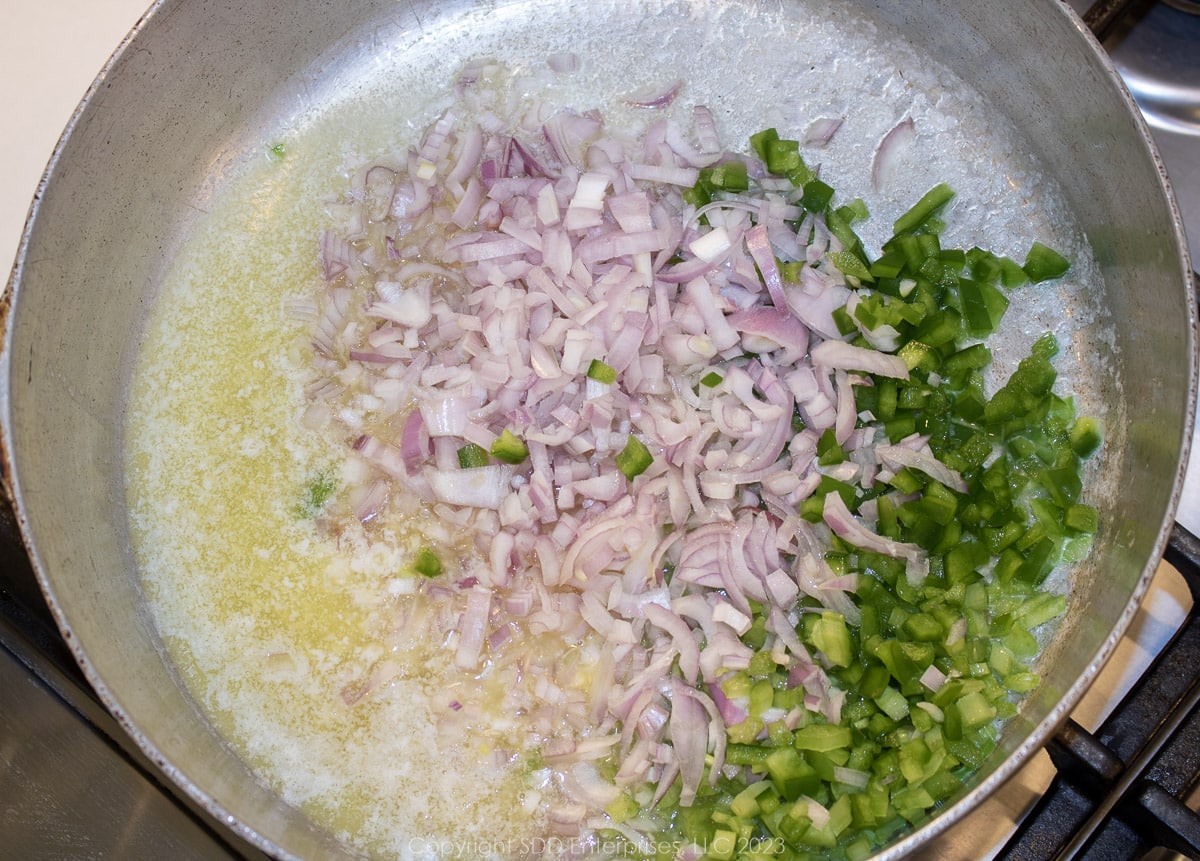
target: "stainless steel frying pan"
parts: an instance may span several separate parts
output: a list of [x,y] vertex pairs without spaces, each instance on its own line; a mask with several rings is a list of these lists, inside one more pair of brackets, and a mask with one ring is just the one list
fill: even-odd
[[[406,0],[361,0],[352,4],[314,0],[252,4],[224,0],[162,0],[147,16],[102,73],[74,117],[40,188],[9,285],[0,368],[0,407],[5,477],[33,563],[65,637],[103,700],[153,761],[198,802],[263,849],[282,856],[341,857],[351,853],[268,790],[217,736],[174,673],[139,590],[125,515],[120,439],[135,339],[165,268],[201,208],[243,157],[285,120],[348,81],[374,51],[396,52],[424,33],[461,31],[465,14],[502,23],[520,16],[544,16],[547,27],[568,24],[602,47],[609,19],[626,7],[606,3]],[[1108,429],[1101,533],[1089,561],[1078,570],[1070,617],[1043,666],[1044,683],[1005,733],[999,749],[953,805],[880,855],[896,859],[928,841],[986,797],[1044,743],[1096,676],[1129,622],[1161,553],[1178,499],[1197,398],[1197,321],[1181,224],[1144,126],[1102,52],[1065,5],[1047,0],[971,3],[928,0],[862,0],[863,12],[956,72],[1026,133],[1031,150],[1060,185],[1096,253],[1102,277],[1095,285],[1112,329],[1113,349],[1095,369],[1095,395],[1122,423]],[[786,94],[789,66],[807,62],[788,54],[787,34],[766,32],[761,38],[778,41],[776,89]],[[739,45],[729,44],[704,61],[738,67]]]

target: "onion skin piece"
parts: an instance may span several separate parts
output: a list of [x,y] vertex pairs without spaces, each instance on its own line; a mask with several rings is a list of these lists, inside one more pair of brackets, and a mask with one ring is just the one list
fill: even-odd
[[833,532],[851,544],[895,558],[904,559],[907,564],[906,569],[910,580],[920,582],[928,572],[928,559],[924,550],[917,545],[894,540],[870,531],[853,516],[838,493],[830,492],[825,496],[823,518]]
[[887,377],[905,380],[909,379],[909,370],[903,359],[898,356],[856,346],[840,341],[824,341],[812,348],[811,354],[814,363],[820,366],[833,369],[861,371]]
[[871,176],[872,188],[876,191],[881,191],[893,183],[898,163],[905,149],[911,146],[916,137],[915,126],[911,117],[907,115],[889,130],[879,142],[872,159]]

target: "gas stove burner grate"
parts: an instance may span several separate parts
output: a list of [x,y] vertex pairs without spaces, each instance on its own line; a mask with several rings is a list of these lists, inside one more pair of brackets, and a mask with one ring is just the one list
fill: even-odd
[[1200,816],[1182,802],[1200,783],[1200,647],[1200,540],[1177,525],[1164,558],[1182,574],[1194,599],[1192,610],[1178,633],[1099,730],[1092,735],[1070,720],[1047,747],[1058,776],[999,856],[1000,861],[1091,859],[1098,861],[1139,859],[1158,847],[1200,859]]
[[1196,15],[1200,15],[1200,0],[1164,0],[1168,5],[1186,13]]

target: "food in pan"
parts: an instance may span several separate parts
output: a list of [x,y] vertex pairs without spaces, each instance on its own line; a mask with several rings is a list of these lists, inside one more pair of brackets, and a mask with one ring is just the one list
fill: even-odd
[[[942,244],[955,215],[950,184],[918,189],[873,251],[857,232],[878,231],[866,202],[841,197],[813,158],[843,133],[836,118],[817,117],[797,131],[758,130],[735,152],[722,142],[715,113],[675,81],[618,99],[627,127],[592,109],[513,97],[530,83],[498,62],[478,61],[459,74],[451,101],[410,144],[358,164],[296,260],[288,248],[312,217],[285,218],[323,180],[304,174],[232,209],[246,235],[211,240],[200,274],[223,283],[217,293],[179,293],[171,326],[158,328],[134,397],[130,484],[150,600],[164,609],[163,634],[202,703],[260,771],[318,818],[384,854],[518,856],[586,851],[640,857],[863,857],[952,797],[995,744],[996,726],[1035,685],[1036,629],[1063,611],[1065,595],[1041,587],[1052,568],[1085,552],[1096,514],[1081,498],[1080,461],[1099,444],[1099,427],[1054,390],[1056,338],[1045,334],[1002,379],[989,378],[989,342],[1010,302],[1067,273],[1068,259],[1036,240],[1022,257]],[[879,139],[864,186],[892,184],[912,118],[902,118]],[[267,170],[286,175],[305,154],[305,141],[270,146]],[[225,643],[205,641],[193,617],[210,620]],[[578,60],[557,54],[547,68],[570,76]],[[155,383],[167,378],[178,393],[156,398]],[[187,523],[190,535],[169,537],[167,523]],[[257,290],[289,299],[263,306]],[[261,242],[268,226],[287,240]]]

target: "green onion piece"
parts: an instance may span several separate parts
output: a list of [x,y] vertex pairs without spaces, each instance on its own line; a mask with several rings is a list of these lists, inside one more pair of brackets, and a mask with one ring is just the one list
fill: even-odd
[[474,443],[468,443],[458,449],[457,454],[460,467],[466,469],[483,467],[488,465],[489,460],[487,451],[480,446]]
[[422,547],[418,552],[415,560],[413,566],[417,573],[429,578],[434,578],[438,576],[442,573],[443,569],[442,563],[438,556],[428,547]]
[[1059,253],[1039,242],[1034,241],[1029,251],[1022,269],[1031,282],[1037,283],[1061,277],[1070,269],[1070,262]]
[[940,183],[932,188],[911,208],[894,223],[893,232],[897,235],[914,232],[924,226],[932,217],[940,212],[953,198],[955,193],[947,183]]
[[286,150],[284,144],[280,143],[276,143],[268,148],[267,155],[269,160],[278,162],[284,159],[286,155]]
[[[492,444],[490,452],[496,459],[509,464],[518,464],[522,462],[528,457],[529,451],[524,441],[509,430],[505,428],[501,434]],[[460,451],[460,463],[461,461],[461,449]]]
[[617,373],[612,367],[597,359],[593,359],[590,363],[586,374],[588,378],[592,379],[605,384],[612,384],[616,382],[617,378]]
[[723,377],[715,371],[711,371],[700,379],[700,384],[709,388],[714,388],[720,384],[723,380]]
[[631,435],[622,451],[616,455],[615,460],[617,467],[627,478],[631,480],[642,473],[651,465],[653,458],[646,446],[635,437]]

